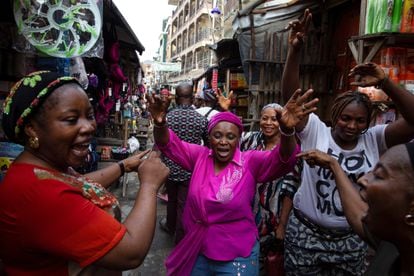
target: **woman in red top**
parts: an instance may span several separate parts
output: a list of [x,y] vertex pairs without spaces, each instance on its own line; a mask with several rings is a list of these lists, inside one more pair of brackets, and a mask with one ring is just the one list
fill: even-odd
[[[129,158],[103,169],[84,176],[77,174],[71,168],[80,166],[88,153],[88,147],[96,129],[96,124],[92,107],[85,92],[74,78],[60,76],[53,72],[44,71],[31,74],[25,77],[14,86],[5,102],[3,118],[3,128],[10,141],[24,145],[24,150],[14,161],[0,186],[0,255],[8,275],[75,275],[88,269],[103,268],[119,271],[136,267],[140,265],[149,249],[154,234],[157,190],[168,174],[168,170],[161,162],[159,158],[142,159],[146,152]],[[135,205],[122,225],[110,214],[118,201],[104,189],[124,173],[136,170],[139,172],[140,186]]]

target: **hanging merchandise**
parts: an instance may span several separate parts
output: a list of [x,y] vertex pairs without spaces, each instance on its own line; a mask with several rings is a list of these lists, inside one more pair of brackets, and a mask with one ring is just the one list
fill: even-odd
[[392,19],[392,26],[391,31],[394,32],[399,32],[400,30],[401,25],[402,9],[404,0],[395,0],[394,3]]
[[404,3],[403,7],[401,23],[401,27],[400,31],[403,32],[414,32],[414,0],[405,0]]
[[85,69],[84,63],[81,57],[75,57],[70,60],[70,76],[75,77],[79,82],[85,90],[87,89],[89,84],[89,80],[86,72]]
[[213,90],[216,91],[217,91],[218,85],[218,69],[213,69],[212,74],[212,78],[211,85]]
[[[103,42],[97,43],[101,40],[102,16],[102,1],[90,0],[14,0],[14,17],[20,34],[24,36],[28,42],[41,52],[50,56],[62,58],[68,58],[80,56],[97,57],[101,57],[102,47]],[[28,47],[24,46],[15,45],[16,50],[26,51]]]
[[119,64],[120,60],[120,44],[118,40],[117,30],[113,22],[109,30],[104,27],[105,45],[105,54],[104,58],[108,65],[109,78],[111,82],[111,87],[113,90],[113,95],[116,100],[121,97],[122,88],[124,83],[128,81],[127,77],[122,70]]
[[367,0],[367,6],[365,26],[365,34],[377,33],[386,32],[398,32],[400,28],[401,22],[401,13],[404,0]]
[[103,125],[107,123],[108,122],[111,109],[114,107],[115,103],[114,99],[112,98],[112,94],[111,90],[113,90],[110,88],[111,84],[108,84],[105,90],[104,89],[104,94],[100,96],[98,104],[95,115],[95,118],[98,125]]
[[373,1],[371,0],[371,2],[375,2],[375,13],[371,16],[373,16],[372,33],[388,32],[391,31],[392,19],[394,1],[392,0],[379,0]]

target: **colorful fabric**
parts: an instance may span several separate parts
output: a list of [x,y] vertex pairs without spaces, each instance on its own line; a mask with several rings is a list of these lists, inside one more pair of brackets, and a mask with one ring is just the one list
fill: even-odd
[[[277,242],[274,231],[280,223],[280,213],[282,205],[282,201],[285,196],[291,197],[292,199],[300,184],[300,173],[302,164],[299,160],[293,172],[282,177],[269,182],[257,184],[256,192],[253,207],[253,211],[255,216],[255,220],[260,238],[260,254],[259,258],[261,266],[261,270],[264,270],[264,265],[265,259],[271,250],[275,251],[277,247]],[[254,131],[252,132],[243,132],[240,147],[242,151],[251,150],[259,150],[264,151],[266,147],[265,142],[265,137],[261,131]],[[274,108],[274,106],[268,106]]]
[[100,185],[78,175],[74,176],[27,164],[13,163],[0,187],[0,258],[4,262],[8,275],[20,275],[30,273],[30,275],[68,275],[69,260],[81,267],[85,267],[91,264],[109,252],[123,237],[126,231],[125,227],[107,213],[112,211],[117,202],[115,198],[104,190]]
[[[279,223],[279,217],[282,205],[282,200],[284,196],[293,197],[300,184],[300,170],[301,162],[295,166],[294,172],[275,180],[265,183],[259,183],[257,186],[257,191],[253,207],[260,236],[265,236],[271,234]],[[241,139],[241,145],[240,147],[242,151],[251,150],[258,150],[265,151],[265,141],[263,133],[260,131],[255,131],[253,132],[244,132]]]
[[209,134],[212,130],[218,123],[223,122],[223,121],[232,123],[238,127],[239,131],[240,135],[241,134],[243,130],[243,126],[241,121],[240,118],[231,112],[220,112],[218,113],[212,117],[208,124],[208,132]]
[[271,181],[292,170],[296,160],[296,154],[300,151],[298,146],[286,163],[281,161],[278,147],[270,151],[250,151],[242,152],[236,149],[233,159],[222,171],[216,174],[214,170],[214,162],[212,150],[206,147],[183,142],[175,135],[173,131],[169,130],[170,142],[165,146],[158,145],[161,152],[186,169],[193,172],[190,182],[188,194],[183,217],[183,223],[186,234],[184,238],[174,249],[166,262],[168,275],[189,275],[198,255],[201,254],[212,260],[223,261],[229,261],[239,257],[245,257],[249,255],[258,236],[257,230],[251,208],[256,190],[256,183]]
[[[207,119],[194,110],[191,105],[177,105],[176,107],[167,113],[167,120],[168,128],[174,131],[179,138],[184,141],[195,144],[208,143],[207,125],[208,123]],[[187,181],[191,178],[191,173],[185,170],[177,164],[167,157],[163,156],[163,160],[170,170],[170,173],[168,179],[172,181]]]
[[34,111],[41,106],[45,99],[54,91],[59,87],[67,83],[75,83],[80,85],[76,79],[72,77],[63,76],[55,72],[45,71],[39,71],[30,74],[21,79],[14,85],[4,103],[3,111],[3,118],[2,122],[5,133],[9,139],[13,142],[21,144],[23,143],[21,135],[24,126]]
[[367,245],[360,239],[358,235],[350,231],[346,234],[338,236],[328,236],[308,227],[304,224],[296,217],[294,212],[291,212],[286,230],[285,243],[285,269],[286,275],[319,275],[323,276],[338,275],[363,275],[367,265],[365,261],[365,253],[367,249]]

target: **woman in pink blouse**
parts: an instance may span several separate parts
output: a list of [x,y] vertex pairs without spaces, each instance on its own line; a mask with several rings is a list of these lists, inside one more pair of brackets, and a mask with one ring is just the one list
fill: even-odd
[[277,110],[281,135],[281,143],[271,151],[251,151],[240,152],[239,143],[242,127],[240,119],[230,112],[222,112],[214,116],[209,122],[208,129],[211,149],[206,147],[181,141],[167,126],[165,117],[170,99],[162,99],[158,96],[152,96],[149,109],[154,120],[154,136],[156,144],[163,154],[187,170],[192,172],[183,218],[185,237],[174,249],[166,261],[167,275],[221,275],[229,273],[235,275],[258,275],[258,234],[252,211],[252,203],[256,189],[255,184],[273,180],[291,171],[296,161],[295,155],[299,152],[295,137],[295,125],[306,115],[316,110],[317,99],[307,101],[312,91],[310,90],[303,94],[298,89],[282,110]]

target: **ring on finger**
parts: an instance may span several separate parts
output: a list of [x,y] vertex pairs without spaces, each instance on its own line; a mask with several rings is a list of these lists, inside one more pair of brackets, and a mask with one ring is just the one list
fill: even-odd
[[308,108],[304,105],[306,104],[302,104],[302,111],[306,111],[307,109]]

